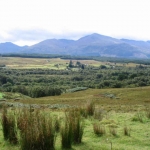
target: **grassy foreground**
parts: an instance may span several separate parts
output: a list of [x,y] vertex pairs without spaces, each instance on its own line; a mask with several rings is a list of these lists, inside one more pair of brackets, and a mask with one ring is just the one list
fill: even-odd
[[[49,114],[49,113],[54,117],[59,116],[60,118],[64,116],[64,109],[56,109],[63,105],[68,105],[73,107],[78,106],[85,106],[88,100],[93,100],[96,108],[95,112],[98,111],[98,117],[90,116],[84,119],[84,129],[83,138],[81,144],[73,144],[72,150],[106,150],[114,149],[112,150],[148,150],[150,147],[150,120],[148,116],[150,113],[150,87],[143,87],[141,88],[136,88],[130,89],[132,88],[118,89],[90,89],[83,91],[72,93],[67,93],[60,96],[39,98],[35,99],[26,98],[18,100],[20,103],[29,104],[27,103],[34,104],[38,104],[42,105],[41,110]],[[20,148],[19,144],[15,146],[10,145],[9,142],[4,141],[2,130],[2,126],[0,126],[0,150],[19,150]],[[96,123],[105,128],[105,134],[100,136],[95,134],[92,125]],[[59,132],[56,138],[55,149],[57,150],[61,149],[61,136]],[[55,104],[59,104],[57,108],[53,109],[49,109],[46,105],[52,105]],[[19,103],[13,100],[7,100],[10,102]],[[128,134],[124,133],[127,129]]]

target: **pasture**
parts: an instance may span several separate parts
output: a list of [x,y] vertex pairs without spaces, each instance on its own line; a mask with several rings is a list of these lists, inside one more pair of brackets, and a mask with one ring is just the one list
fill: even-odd
[[[0,65],[6,65],[7,68],[14,69],[32,69],[39,68],[52,69],[61,70],[66,69],[68,65],[70,60],[63,59],[57,58],[47,58],[49,59],[41,58],[29,58],[11,57],[0,57]],[[138,64],[130,63],[115,63],[107,62],[103,62],[92,60],[79,60],[81,63],[86,65],[91,66],[99,67],[101,65],[105,65],[109,67],[111,65],[120,66],[133,67],[134,67]],[[73,60],[74,65],[78,60]]]
[[[59,96],[55,96],[39,98],[21,98],[17,102],[12,99],[6,101],[12,103],[35,104],[40,106],[41,111],[54,117],[59,116],[60,118],[64,118],[64,111],[67,109],[72,109],[78,107],[83,107],[87,105],[87,101],[94,101],[95,105],[95,109],[101,111],[102,118],[98,119],[91,116],[84,119],[84,130],[82,142],[81,144],[75,144],[72,146],[72,150],[85,150],[83,149],[92,150],[94,147],[94,150],[111,150],[111,146],[113,150],[134,150],[132,149],[139,150],[148,150],[150,146],[149,142],[150,138],[150,119],[145,116],[150,110],[150,92],[149,94],[150,87],[144,87],[140,88],[136,88],[108,89],[88,89],[88,90],[71,93],[66,93]],[[0,133],[0,137],[1,141],[0,146],[3,150],[11,149],[15,150],[19,150],[19,145],[11,147],[9,143],[3,140],[2,131],[2,127],[0,127],[1,132]],[[97,123],[105,127],[106,132],[103,136],[99,136],[95,134],[94,135],[93,126],[94,123]],[[55,148],[57,150],[61,149],[61,137],[60,133],[57,133]],[[131,135],[127,136],[124,133],[124,129],[126,126],[129,130]],[[113,128],[117,135],[113,135],[110,130],[110,128]],[[50,105],[58,106],[53,108],[49,108]],[[143,117],[141,122],[140,117]],[[60,105],[54,105],[58,103]],[[68,106],[66,107],[60,107],[62,106]],[[12,107],[9,108],[12,109]]]

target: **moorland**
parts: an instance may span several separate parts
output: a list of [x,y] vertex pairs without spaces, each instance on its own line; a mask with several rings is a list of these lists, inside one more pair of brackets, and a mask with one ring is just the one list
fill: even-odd
[[[37,149],[38,146],[41,149],[65,149],[82,150],[86,149],[93,150],[111,150],[148,150],[150,146],[150,97],[150,77],[149,79],[150,69],[149,61],[136,60],[94,59],[72,59],[50,58],[33,58],[11,57],[0,57],[0,110],[1,114],[0,137],[0,147],[2,150]],[[12,127],[15,132],[12,132]]]

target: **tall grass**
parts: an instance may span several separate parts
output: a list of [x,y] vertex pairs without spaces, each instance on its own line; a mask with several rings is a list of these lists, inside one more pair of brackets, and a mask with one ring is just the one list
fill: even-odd
[[55,131],[58,132],[59,132],[61,127],[60,118],[58,117],[56,117],[54,123]]
[[106,134],[106,132],[105,127],[100,125],[101,124],[95,123],[94,122],[93,127],[94,133],[99,136],[104,136],[102,135]]
[[61,130],[61,142],[62,148],[67,149],[65,148],[71,149],[72,145],[72,135],[73,137],[72,130],[72,126],[71,122],[67,122],[67,120],[66,120],[64,125]]
[[83,134],[84,128],[83,120],[82,119],[79,111],[77,110],[73,110],[69,112],[69,118],[71,122],[72,120],[72,124],[73,136],[73,142],[76,143],[81,143]]
[[94,113],[94,119],[98,119],[100,121],[103,119],[104,115],[104,110],[98,109],[100,110],[95,110]]
[[55,149],[55,129],[53,123],[53,121],[51,117],[48,118],[45,114],[42,114],[38,111],[31,112],[27,110],[24,110],[19,114],[17,122],[18,126],[18,127],[20,130],[20,138],[21,150],[46,150]]
[[1,120],[3,135],[5,140],[8,140],[9,136],[9,123],[7,114],[7,110],[6,107],[4,107],[2,112],[2,116]]
[[114,136],[117,136],[117,132],[116,128],[112,127],[109,128],[110,133]]
[[149,120],[150,118],[150,108],[147,108],[145,112],[146,114],[146,116]]
[[123,132],[124,130],[124,135],[126,136],[130,136],[131,129],[129,127],[125,126]]
[[7,140],[12,144],[17,144],[18,142],[17,131],[15,118],[15,114],[9,113],[8,115],[7,110],[5,106],[3,109],[2,116],[2,120],[1,120],[3,135],[5,140]]
[[64,127],[63,127],[61,132],[62,140],[62,148],[71,148],[72,143],[73,143],[77,144],[82,142],[82,139],[84,128],[83,120],[82,120],[80,112],[78,109],[72,109],[74,110],[69,110],[69,112],[65,112],[66,116],[66,121],[65,119]]
[[138,121],[142,123],[144,123],[145,119],[144,121],[145,117],[145,115],[141,112],[137,112],[139,113],[136,113],[134,117],[133,116],[132,121]]
[[88,101],[86,107],[87,114],[90,116],[93,116],[94,115],[95,107],[95,103],[92,101]]

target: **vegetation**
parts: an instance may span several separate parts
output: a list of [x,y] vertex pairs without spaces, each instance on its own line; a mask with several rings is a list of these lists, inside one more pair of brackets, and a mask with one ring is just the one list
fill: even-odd
[[[7,66],[0,68],[0,91],[1,97],[0,106],[0,115],[1,119],[0,130],[0,149],[5,150],[17,150],[21,149],[24,150],[28,149],[30,150],[67,149],[65,148],[78,150],[89,149],[101,150],[117,149],[121,150],[126,149],[130,150],[134,149],[139,150],[143,149],[144,150],[149,149],[150,145],[149,141],[150,139],[149,132],[150,134],[150,98],[149,73],[150,69],[148,65],[128,63],[101,62],[90,60],[72,60],[73,66],[69,68],[69,63],[71,59],[62,60],[58,59],[32,59],[10,58],[6,58],[8,62],[2,63]],[[52,69],[51,67],[36,68],[36,61],[41,64],[47,60],[51,62]],[[25,61],[21,68],[13,66],[16,61],[20,62],[20,60]],[[29,60],[34,64],[32,68],[23,68]],[[83,69],[80,64],[85,64]],[[5,104],[6,107],[2,108]]]

